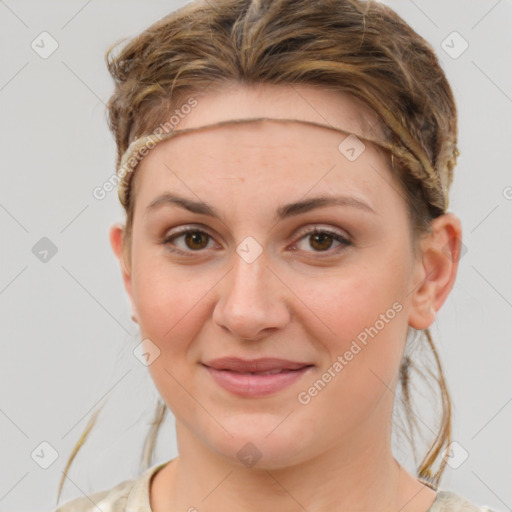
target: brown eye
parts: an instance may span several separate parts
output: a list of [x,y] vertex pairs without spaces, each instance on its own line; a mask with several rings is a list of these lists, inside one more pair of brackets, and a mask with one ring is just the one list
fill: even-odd
[[[341,250],[345,247],[353,244],[339,232],[325,229],[316,228],[308,232],[304,233],[297,245],[299,249],[308,252],[327,252],[332,253],[337,252],[337,248]],[[334,243],[338,244],[333,248]]]
[[333,242],[333,236],[329,234],[325,233],[316,233],[310,235],[310,246],[320,251],[328,250],[331,246]]
[[203,232],[199,231],[192,231],[183,235],[187,247],[194,250],[203,249],[205,248],[208,242],[209,235]]
[[166,237],[162,240],[162,244],[168,247],[168,249],[172,252],[189,255],[193,252],[200,252],[203,250],[208,248],[208,244],[213,240],[209,234],[201,230],[195,229],[182,229],[178,234],[174,234]]

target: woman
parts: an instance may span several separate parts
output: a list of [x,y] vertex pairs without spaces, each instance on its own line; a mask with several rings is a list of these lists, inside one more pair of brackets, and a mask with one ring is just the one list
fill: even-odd
[[[130,510],[152,512],[240,510],[377,511],[423,512],[488,510],[438,486],[450,448],[450,399],[429,329],[455,283],[462,237],[460,220],[447,210],[457,153],[457,117],[452,91],[431,47],[389,8],[377,3],[353,0],[317,1],[212,0],[192,3],[156,23],[126,45],[117,56],[110,49],[107,60],[116,87],[108,106],[109,124],[118,145],[118,196],[127,213],[126,224],[111,227],[110,239],[141,334],[140,358],[144,361],[162,398],[157,428],[167,407],[175,415],[179,457],[147,469],[137,478],[61,506],[57,511]],[[408,353],[419,342],[430,348],[443,408],[436,436],[414,475],[397,462],[391,450],[392,417],[396,391],[400,391],[411,424],[409,372],[418,364]]]

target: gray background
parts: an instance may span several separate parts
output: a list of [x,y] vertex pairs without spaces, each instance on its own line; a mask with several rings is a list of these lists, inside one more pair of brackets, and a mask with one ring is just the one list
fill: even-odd
[[[60,502],[114,485],[139,474],[139,457],[157,395],[147,369],[131,353],[139,341],[117,265],[108,242],[108,226],[124,218],[115,190],[99,201],[92,196],[93,187],[100,186],[115,172],[115,145],[106,125],[104,107],[113,87],[103,59],[107,46],[124,36],[133,36],[184,2],[144,1],[69,1],[65,2],[0,0],[0,130],[1,173],[0,206],[2,257],[0,268],[1,342],[0,377],[3,392],[0,407],[1,439],[0,509],[6,511],[51,510],[55,503],[57,486],[69,454],[96,406],[107,401],[94,432],[75,460]],[[453,88],[459,111],[459,158],[451,194],[451,210],[461,217],[466,253],[462,258],[455,287],[439,314],[432,331],[441,352],[454,402],[454,438],[459,443],[453,455],[453,468],[448,467],[441,485],[474,501],[504,511],[512,508],[512,454],[510,437],[512,413],[511,340],[512,336],[511,249],[512,192],[511,157],[512,68],[509,61],[512,44],[512,2],[508,1],[385,1],[390,5],[435,47]],[[168,416],[160,438],[155,463],[176,456],[174,421]],[[44,60],[30,45],[45,30],[59,43],[56,51]],[[32,251],[45,236],[58,248],[44,263]],[[40,442],[48,442],[59,456],[46,470],[52,452]],[[470,46],[459,56],[464,43],[455,30]]]

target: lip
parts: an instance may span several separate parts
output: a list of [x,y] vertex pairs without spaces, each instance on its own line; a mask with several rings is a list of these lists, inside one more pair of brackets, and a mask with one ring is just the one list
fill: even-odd
[[[212,360],[203,364],[210,374],[215,382],[224,389],[238,396],[247,397],[261,397],[276,393],[291,385],[298,380],[315,365],[305,362],[298,362],[273,358],[264,358],[249,360],[231,357]],[[249,372],[279,371],[279,373],[266,374]]]
[[276,370],[297,370],[306,366],[310,366],[312,363],[292,361],[283,359],[273,358],[244,359],[236,357],[225,357],[207,361],[204,365],[217,370],[229,370],[242,373],[253,372],[262,372]]

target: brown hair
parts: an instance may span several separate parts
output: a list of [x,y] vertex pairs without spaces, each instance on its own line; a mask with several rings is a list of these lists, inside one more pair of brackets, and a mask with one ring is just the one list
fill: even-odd
[[[228,82],[247,84],[306,84],[350,94],[362,101],[379,115],[386,139],[392,148],[391,170],[399,183],[410,212],[410,224],[414,248],[420,236],[431,232],[430,222],[447,211],[449,190],[457,155],[457,113],[452,91],[432,47],[390,8],[378,2],[353,0],[210,0],[193,2],[163,18],[132,39],[115,56],[116,43],[106,52],[106,63],[116,86],[108,104],[108,123],[117,144],[117,165],[133,139],[149,134],[167,120],[174,110],[195,94],[199,94],[211,85],[220,86]],[[442,409],[434,439],[417,469],[418,476],[436,487],[447,462],[443,459],[434,473],[434,464],[451,439],[451,404],[442,368],[429,328],[423,332],[434,369],[422,374],[411,356],[405,354],[400,369],[400,385],[397,390],[402,396],[411,443],[414,451],[414,431],[419,430],[412,408],[410,376],[412,370],[437,386]],[[165,416],[166,405],[159,399],[152,425],[144,446],[143,461],[148,468],[154,449],[158,430]],[[135,197],[128,195],[126,206],[125,245],[128,262]],[[65,472],[76,454],[76,448],[66,466]]]

